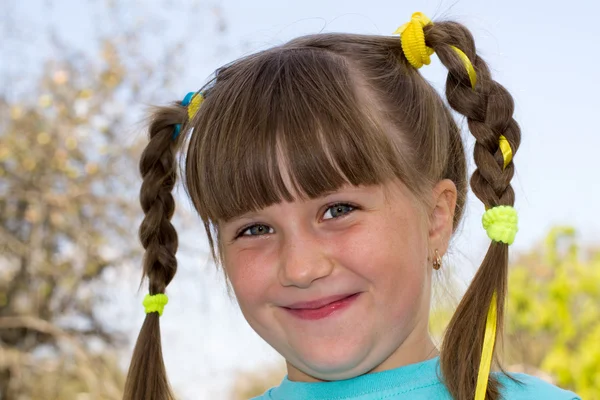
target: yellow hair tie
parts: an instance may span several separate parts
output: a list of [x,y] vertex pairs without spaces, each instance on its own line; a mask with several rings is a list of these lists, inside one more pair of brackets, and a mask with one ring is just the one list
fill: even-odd
[[487,233],[489,238],[497,242],[501,242],[511,245],[513,242],[518,229],[517,225],[518,221],[517,211],[511,206],[502,205],[488,209],[483,215],[482,220],[483,226]]
[[[433,25],[432,21],[421,12],[415,12],[411,17],[411,21],[400,26],[393,34],[401,34],[401,45],[406,58],[412,66],[418,69],[425,65],[430,65],[430,56],[434,53],[433,49],[427,46],[425,42],[424,27],[428,25]],[[454,46],[450,46],[462,60],[467,70],[472,88],[474,89],[476,84],[476,72],[471,62],[464,52]]]
[[204,97],[202,92],[197,92],[192,98],[188,106],[188,116],[189,120],[192,120],[198,111],[200,107],[200,106],[204,100]]
[[167,295],[163,294],[159,294],[153,295],[147,294],[144,299],[143,302],[144,307],[147,314],[153,312],[158,312],[161,317],[164,309],[164,306],[168,303],[168,299]]
[[433,23],[422,12],[414,12],[411,18],[411,21],[400,26],[393,34],[401,34],[401,42],[403,51],[407,59],[412,66],[418,69],[424,64],[426,65],[430,64],[430,57],[435,51],[431,48],[427,46],[426,47],[423,27]]
[[[202,92],[189,92],[184,98],[181,103],[181,105],[187,107],[188,120],[192,120],[198,111],[201,105],[204,100],[204,96]],[[171,139],[176,140],[179,135],[181,131],[181,124],[175,124],[174,132]]]

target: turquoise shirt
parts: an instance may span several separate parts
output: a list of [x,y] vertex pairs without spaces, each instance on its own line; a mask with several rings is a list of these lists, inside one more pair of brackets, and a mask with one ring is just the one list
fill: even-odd
[[[286,375],[279,386],[270,389],[262,395],[251,400],[398,400],[402,399],[419,400],[444,399],[452,400],[447,390],[438,377],[439,370],[439,357],[422,362],[384,371],[362,375],[351,379],[336,381],[311,383],[290,381]],[[538,378],[529,375],[517,373],[510,374],[524,385],[519,385],[500,373],[496,373],[504,387],[502,393],[505,400],[582,400],[575,393],[561,389]]]

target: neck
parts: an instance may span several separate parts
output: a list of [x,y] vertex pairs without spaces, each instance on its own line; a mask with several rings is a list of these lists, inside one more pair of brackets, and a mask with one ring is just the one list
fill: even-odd
[[426,335],[425,337],[420,338],[417,340],[413,340],[409,337],[400,347],[385,360],[367,373],[379,372],[391,369],[393,369],[431,359],[439,355],[440,353],[430,336]]
[[[431,359],[439,355],[440,353],[429,335],[422,335],[422,332],[417,329],[387,358],[382,362],[370,370],[365,373],[367,374],[389,370],[412,364],[417,363]],[[324,382],[323,380],[310,376],[298,369],[288,362],[286,361],[289,381],[307,382]]]

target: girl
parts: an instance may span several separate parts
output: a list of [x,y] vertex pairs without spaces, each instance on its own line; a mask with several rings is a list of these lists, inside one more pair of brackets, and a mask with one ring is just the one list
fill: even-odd
[[[200,91],[188,94],[182,103],[156,109],[149,130],[150,140],[139,162],[143,181],[140,198],[145,215],[139,233],[145,250],[144,271],[150,282],[145,302],[147,315],[135,348],[124,393],[127,400],[174,399],[167,380],[161,352],[159,318],[167,301],[165,290],[176,273],[177,234],[170,222],[175,206],[171,192],[176,179],[176,153],[186,145],[184,183],[205,228],[214,259],[234,291],[244,317],[255,331],[286,359],[288,374],[280,384],[256,399],[570,399],[579,397],[528,375],[504,373],[495,355],[495,338],[501,335],[507,276],[508,250],[517,230],[513,188],[509,185],[515,169],[512,159],[520,145],[520,129],[513,117],[513,101],[506,89],[492,79],[487,65],[477,54],[471,33],[455,22],[432,22],[419,12],[396,31],[401,38],[345,34],[322,34],[307,36],[236,61],[218,70],[215,78]],[[448,327],[439,350],[428,333],[432,270],[440,269],[451,237],[463,215],[467,188],[467,162],[460,133],[448,107],[417,70],[435,53],[448,70],[446,97],[450,106],[467,118],[469,129],[476,139],[474,155],[477,168],[470,180],[472,190],[487,208],[482,221],[492,244]]]

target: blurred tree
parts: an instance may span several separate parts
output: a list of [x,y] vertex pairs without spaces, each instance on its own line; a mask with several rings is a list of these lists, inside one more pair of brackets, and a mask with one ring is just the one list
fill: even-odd
[[547,374],[547,379],[558,385],[576,391],[583,399],[600,400],[600,247],[583,248],[577,241],[575,228],[569,227],[555,227],[549,233],[543,245],[517,257],[512,264],[509,276],[509,291],[506,326],[506,354],[508,362],[514,364],[512,369],[530,373]]
[[[119,346],[119,336],[105,328],[96,315],[96,305],[103,300],[99,281],[105,269],[116,267],[139,253],[131,239],[131,229],[138,212],[131,188],[136,177],[133,147],[122,145],[119,133],[122,129],[119,112],[109,112],[118,88],[126,84],[127,73],[120,61],[113,43],[105,40],[100,65],[94,65],[97,61],[62,59],[48,61],[38,85],[36,103],[10,104],[5,97],[0,97],[1,130],[0,165],[0,240],[2,253],[0,283],[0,338],[2,359],[0,377],[0,399],[14,399],[17,395],[27,398],[56,398],[55,393],[66,384],[62,379],[72,376],[87,384],[88,390],[113,399],[119,390],[118,381],[100,375],[88,351],[90,343]],[[45,381],[49,385],[42,391],[53,397],[32,396]],[[39,380],[48,370],[58,372],[51,380]]]
[[[132,123],[139,115],[141,103],[164,104],[165,92],[182,69],[171,60],[182,56],[185,41],[166,42],[163,49],[152,41],[155,26],[123,23],[125,2],[107,1],[104,12],[116,26],[106,34],[100,34],[85,52],[79,52],[62,40],[55,26],[50,28],[51,56],[44,64],[39,78],[28,77],[31,89],[18,99],[9,90],[9,85],[0,88],[0,400],[51,399],[121,399],[124,377],[114,352],[126,344],[125,336],[109,328],[97,315],[103,301],[104,274],[128,264],[139,264],[141,249],[135,234],[142,215],[138,201],[139,179],[137,163],[146,138],[139,132],[131,132]],[[195,1],[177,5],[182,13],[186,7],[197,12]],[[7,14],[2,20],[6,33],[9,26],[23,26],[10,21]],[[142,49],[150,40],[153,56],[147,58]],[[174,1],[155,6],[158,10],[175,6]],[[192,11],[188,16],[190,25],[194,20]]]

